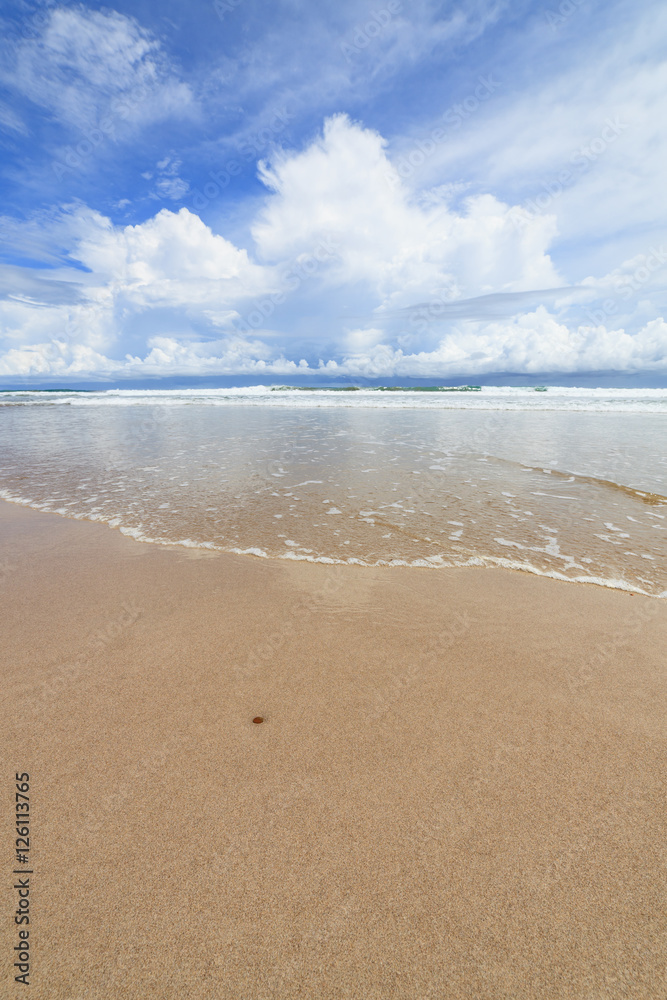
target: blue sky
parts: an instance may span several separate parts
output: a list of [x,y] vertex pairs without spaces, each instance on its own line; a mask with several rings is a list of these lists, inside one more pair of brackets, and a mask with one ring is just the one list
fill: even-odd
[[0,381],[36,384],[226,376],[265,382],[329,379],[454,379],[459,375],[620,372],[667,378],[667,200],[664,195],[667,9],[659,3],[564,0],[557,2],[325,2],[233,0],[142,3],[11,3],[3,5],[0,74],[1,193]]

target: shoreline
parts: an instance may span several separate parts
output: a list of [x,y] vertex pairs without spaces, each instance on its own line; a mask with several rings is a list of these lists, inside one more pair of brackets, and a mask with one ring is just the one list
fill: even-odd
[[[615,997],[653,998],[664,980],[667,699],[667,605],[603,586],[572,587],[551,578],[488,568],[450,568],[434,575],[413,567],[371,567],[266,559],[141,543],[102,524],[7,503],[0,504],[0,581],[7,620],[2,655],[5,691],[0,742],[13,770],[30,773],[34,808],[34,958],[31,993],[40,1000],[133,997],[355,997],[382,998]],[[4,921],[3,954],[12,954],[15,928]]]
[[362,569],[421,569],[434,570],[487,569],[514,572],[566,583],[592,586],[657,600],[667,600],[667,592],[652,594],[625,580],[596,577],[570,577],[560,573],[543,571],[531,565],[514,560],[488,556],[471,556],[469,560],[460,563],[430,560],[426,557],[410,562],[402,560],[379,560],[374,563],[367,563],[355,558],[344,560],[326,556],[312,557],[289,550],[282,555],[270,554],[258,548],[239,549],[235,548],[226,549],[209,542],[194,542],[189,539],[175,540],[159,538],[150,538],[129,527],[114,523],[118,518],[89,517],[57,510],[46,511],[20,498],[11,498],[0,495],[0,503],[9,504],[51,516],[98,525],[115,531],[139,544],[155,546],[169,550],[197,550],[214,554],[247,557],[269,561],[303,563],[322,565],[358,567]]

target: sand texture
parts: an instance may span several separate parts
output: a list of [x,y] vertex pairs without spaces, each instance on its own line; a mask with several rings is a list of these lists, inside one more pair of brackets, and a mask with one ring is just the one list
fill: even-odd
[[1,733],[6,873],[13,860],[13,772],[31,773],[31,990],[13,984],[15,890],[3,879],[2,996],[52,1000],[334,998],[469,998],[473,1000],[635,1000],[666,997],[667,602],[507,571],[343,567],[284,562],[142,545],[106,527],[2,504],[0,574],[3,610]]

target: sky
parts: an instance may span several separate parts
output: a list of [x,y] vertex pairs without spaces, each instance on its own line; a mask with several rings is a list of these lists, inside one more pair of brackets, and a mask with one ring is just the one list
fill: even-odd
[[667,5],[641,0],[469,0],[463,3],[395,0],[189,0],[136,0],[105,5],[51,2],[5,2],[0,17],[0,379],[2,385],[146,384],[177,378],[222,377],[260,383],[471,378],[619,373],[667,385],[667,131]]

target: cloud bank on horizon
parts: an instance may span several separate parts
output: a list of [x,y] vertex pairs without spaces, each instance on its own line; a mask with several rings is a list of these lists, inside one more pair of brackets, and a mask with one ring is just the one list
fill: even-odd
[[291,377],[452,378],[459,374],[617,372],[667,374],[667,201],[664,194],[667,7],[647,2],[469,0],[465,3],[340,0],[312,5],[300,0],[198,0],[185,11],[178,3],[105,6],[40,0],[7,4],[1,17],[0,124],[3,145],[0,292],[0,378],[3,382],[150,379],[169,376],[236,375],[267,382]]

